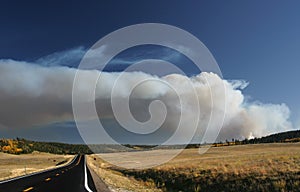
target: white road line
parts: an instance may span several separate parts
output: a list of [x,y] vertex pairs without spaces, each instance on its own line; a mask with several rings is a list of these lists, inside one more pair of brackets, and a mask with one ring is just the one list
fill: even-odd
[[[0,184],[6,183],[8,182],[17,180],[28,177],[39,174],[43,173],[57,169],[62,168],[62,167],[57,167],[59,168],[48,169],[50,170],[45,170],[40,172],[32,173],[27,175],[21,176],[14,178],[6,180],[0,181]],[[71,162],[64,166],[63,167],[65,167],[73,163],[78,156],[79,155],[75,156],[73,160]]]
[[84,166],[85,178],[84,183],[85,189],[89,192],[94,192],[89,188],[88,184],[87,175],[87,170],[86,165],[87,167],[86,162],[86,157],[84,154]]

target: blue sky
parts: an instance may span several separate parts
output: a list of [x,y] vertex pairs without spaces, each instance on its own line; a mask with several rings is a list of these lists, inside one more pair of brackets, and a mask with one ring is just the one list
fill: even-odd
[[[300,80],[300,2],[296,0],[281,1],[277,0],[255,0],[241,1],[237,0],[217,1],[137,1],[79,1],[32,1],[2,1],[1,5],[0,20],[1,25],[0,36],[0,58],[31,62],[39,61],[42,66],[41,58],[68,50],[79,50],[78,58],[72,60],[71,67],[76,67],[77,62],[87,49],[93,45],[98,39],[119,28],[138,23],[163,23],[173,25],[183,29],[193,34],[205,44],[217,60],[225,79],[244,79],[251,84],[243,91],[252,100],[256,100],[266,103],[286,103],[292,111],[291,117],[294,124],[300,124],[300,92],[298,84]],[[194,69],[190,65],[182,66],[192,74]],[[124,58],[130,61],[135,60],[124,53]],[[154,51],[148,55],[153,56],[159,53]]]

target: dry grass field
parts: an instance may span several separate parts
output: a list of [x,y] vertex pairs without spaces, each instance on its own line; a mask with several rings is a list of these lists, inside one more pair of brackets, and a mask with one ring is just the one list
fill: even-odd
[[11,155],[13,154],[0,153],[0,180],[8,179],[10,178],[19,176],[32,173],[33,172],[35,172],[56,167],[56,164],[63,162],[67,163],[68,162],[73,159],[73,155],[57,155],[45,153],[35,152],[31,153],[33,154]]
[[[96,156],[89,156],[89,162],[100,176],[110,185],[115,182],[115,187],[126,189],[130,191],[155,191],[159,190],[164,191],[223,191],[272,191],[276,192],[295,191],[300,191],[300,143],[276,143],[272,144],[243,145],[224,147],[216,147],[209,149],[204,155],[199,155],[198,149],[186,149],[178,156],[172,160],[164,164],[157,167],[142,170],[132,169],[125,169],[110,164],[102,160]],[[151,158],[163,158],[163,155],[168,153],[168,149],[163,151],[141,152],[135,152],[139,158],[137,162],[139,163],[151,161]],[[115,153],[111,154],[105,154],[106,157],[119,159],[120,164],[127,156],[123,153]],[[138,184],[140,187],[133,187]],[[128,187],[125,185],[133,185]]]
[[106,184],[109,187],[111,191],[116,192],[133,192],[131,191],[140,192],[160,192],[163,190],[156,188],[156,187],[154,182],[141,181],[140,179],[136,179],[133,177],[128,177],[118,171],[114,171],[111,166],[111,165],[107,163],[101,159],[96,155],[89,155],[87,158],[87,162],[89,167],[93,169],[96,173]]

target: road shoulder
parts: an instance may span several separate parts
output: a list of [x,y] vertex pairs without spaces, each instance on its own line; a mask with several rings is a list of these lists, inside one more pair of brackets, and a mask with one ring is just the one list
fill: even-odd
[[94,170],[89,167],[89,165],[87,165],[87,169],[88,168],[90,172],[96,188],[97,192],[111,192],[107,186],[99,177],[94,171]]

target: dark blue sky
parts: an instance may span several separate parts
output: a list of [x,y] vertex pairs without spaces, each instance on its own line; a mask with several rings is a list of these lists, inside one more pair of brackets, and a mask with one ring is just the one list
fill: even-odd
[[81,46],[88,48],[105,35],[119,28],[138,23],[153,22],[169,24],[179,27],[190,32],[202,41],[209,49],[216,59],[226,79],[245,79],[251,83],[245,92],[254,99],[267,103],[285,103],[291,108],[293,121],[300,122],[300,92],[298,84],[300,80],[300,1],[295,0],[279,1],[281,0],[215,1],[211,0],[205,1],[196,0],[192,1],[143,1],[137,0],[126,1],[122,0],[118,1],[113,0],[105,1],[32,1],[1,1],[0,21],[1,25],[0,32],[0,59],[7,58],[18,60],[34,61],[42,57],[53,53],[70,49]]

